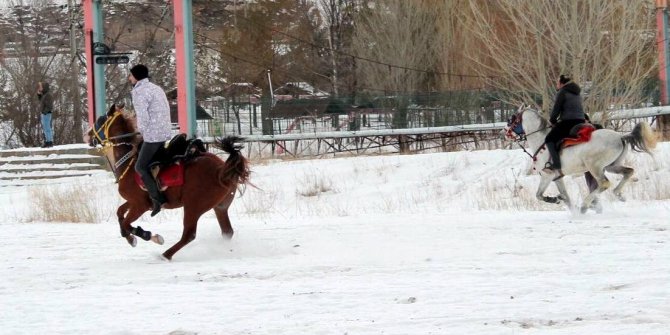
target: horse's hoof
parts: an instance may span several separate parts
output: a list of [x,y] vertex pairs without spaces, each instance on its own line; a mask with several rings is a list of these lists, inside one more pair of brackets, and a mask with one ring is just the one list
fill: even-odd
[[132,235],[128,235],[126,238],[127,241],[133,248],[136,247],[137,243],[137,239]]
[[557,197],[546,196],[542,199],[546,202],[554,204],[559,204],[561,200],[559,199],[561,198]]
[[602,214],[603,212],[603,208],[600,202],[596,200],[594,200],[588,208],[594,211],[598,214]]
[[626,198],[622,195],[618,194],[616,196],[618,200],[622,202],[626,202]]
[[164,255],[160,254],[156,255],[157,260],[161,262],[161,263],[170,262],[170,259],[167,259]]
[[156,234],[151,237],[151,241],[157,244],[162,245],[164,244],[164,240],[162,236],[158,234]]
[[233,236],[233,232],[224,232],[226,233],[222,233],[223,238],[227,240],[231,240]]
[[160,258],[165,261],[169,262],[171,261],[171,257],[166,256],[166,254],[164,253],[160,255]]
[[587,212],[588,208],[589,207],[583,206],[581,206],[580,211],[581,214],[585,214]]

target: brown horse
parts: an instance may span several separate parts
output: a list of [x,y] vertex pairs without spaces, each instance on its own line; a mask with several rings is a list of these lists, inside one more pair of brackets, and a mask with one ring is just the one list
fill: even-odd
[[[164,191],[168,201],[163,207],[168,209],[184,207],[183,232],[180,240],[161,255],[170,261],[174,254],[187,244],[195,239],[199,216],[213,208],[224,238],[232,239],[233,231],[227,211],[233,200],[238,186],[247,184],[250,172],[247,159],[240,154],[241,145],[235,143],[242,139],[235,137],[228,137],[217,140],[218,147],[230,155],[225,162],[210,152],[203,152],[183,161],[183,185],[169,187]],[[90,133],[92,146],[95,140],[101,144],[107,153],[112,170],[117,177],[119,193],[126,201],[116,210],[121,233],[134,248],[137,242],[134,234],[147,241],[151,240],[158,244],[164,244],[161,236],[131,225],[135,221],[144,213],[152,209],[152,203],[148,193],[139,186],[134,177],[134,163],[137,157],[138,147],[142,141],[134,126],[134,120],[126,117],[121,108],[112,105],[106,116],[100,117]]]

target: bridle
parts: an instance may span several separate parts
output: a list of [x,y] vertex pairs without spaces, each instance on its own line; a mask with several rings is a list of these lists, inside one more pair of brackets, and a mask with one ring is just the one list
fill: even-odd
[[[99,128],[94,125],[93,130],[94,136],[94,140],[98,141],[102,146],[100,150],[106,156],[110,149],[113,151],[114,147],[125,145],[126,146],[131,146],[131,150],[113,164],[113,165],[108,161],[115,176],[118,176],[118,169],[124,165],[127,161],[131,161],[127,165],[123,172],[117,180],[120,181],[127,173],[130,169],[137,153],[137,147],[134,143],[125,141],[119,142],[113,142],[122,139],[135,137],[140,132],[135,132],[109,137],[109,129],[114,122],[119,117],[123,117],[123,113],[117,110],[110,116],[106,116],[105,120]],[[100,136],[100,130],[103,130],[103,136]]]
[[532,154],[526,150],[525,145],[527,141],[527,137],[551,127],[552,126],[541,128],[530,133],[526,133],[522,126],[523,114],[527,109],[522,106],[519,112],[515,113],[509,120],[505,129],[505,136],[509,139],[517,144],[533,161],[537,161],[537,155],[545,148],[544,144],[538,148],[534,154]]

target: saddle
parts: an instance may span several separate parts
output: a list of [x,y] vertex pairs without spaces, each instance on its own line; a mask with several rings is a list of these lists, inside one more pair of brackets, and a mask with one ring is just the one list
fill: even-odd
[[[150,167],[152,174],[157,182],[159,190],[164,191],[167,187],[174,186],[181,186],[184,182],[184,165],[183,163],[201,155],[207,151],[201,139],[187,139],[187,134],[178,134],[169,141],[166,141],[164,146],[160,148],[154,157]],[[143,189],[146,189],[140,175],[136,172],[134,177],[139,186]],[[139,144],[138,150],[143,145]]]
[[596,127],[588,123],[583,123],[575,126],[570,130],[569,136],[561,140],[558,144],[559,150],[564,149],[568,147],[587,142],[591,139],[592,132],[596,130]]

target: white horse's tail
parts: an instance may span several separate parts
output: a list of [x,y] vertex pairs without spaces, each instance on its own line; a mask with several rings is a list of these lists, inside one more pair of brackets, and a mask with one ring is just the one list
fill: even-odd
[[629,144],[632,150],[639,152],[644,152],[652,155],[651,150],[655,148],[657,143],[657,139],[650,126],[647,122],[639,122],[634,128],[632,132],[622,137],[622,141],[626,144]]

